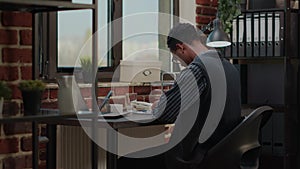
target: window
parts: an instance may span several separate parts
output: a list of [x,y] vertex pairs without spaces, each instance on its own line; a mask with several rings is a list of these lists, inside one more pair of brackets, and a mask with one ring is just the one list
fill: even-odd
[[[158,0],[108,0],[106,1],[98,0],[98,24],[97,26],[101,33],[98,34],[98,55],[102,57],[99,63],[100,80],[109,80],[112,76],[113,72],[119,64],[121,59],[128,59],[136,57],[141,59],[147,57],[148,59],[159,60],[161,55],[159,49],[165,45],[165,41],[162,41],[158,33],[159,27],[159,19],[157,13],[160,12],[172,14],[176,14],[178,10],[174,10],[178,4],[178,0],[172,0],[161,2]],[[45,38],[36,40],[36,43],[43,42],[42,52],[39,48],[35,49],[35,56],[40,56],[35,59],[36,76],[41,76],[46,79],[50,79],[65,73],[72,73],[76,67],[81,67],[76,63],[80,57],[92,56],[92,50],[91,46],[85,47],[87,40],[91,38],[93,25],[92,20],[92,10],[75,10],[71,11],[62,11],[49,13],[45,16],[40,16],[39,22],[43,23],[42,31]],[[73,0],[74,3],[92,3],[92,0]],[[170,64],[170,59],[163,58],[164,62],[169,70]],[[143,32],[143,30],[152,32],[148,34],[134,34],[134,32]],[[171,17],[169,23],[165,29],[170,29],[172,22]],[[46,40],[51,41],[46,47]],[[41,33],[40,27],[36,33]],[[117,40],[118,37],[122,37],[121,40]],[[117,20],[121,21],[119,25]],[[111,27],[109,23],[113,23]]]
[[[122,43],[123,43],[122,59],[127,60],[143,59],[158,60],[158,50],[156,50],[158,47],[158,16],[155,14],[159,12],[159,0],[132,0],[128,1],[124,0],[123,3],[123,28],[122,33],[123,39]],[[144,24],[148,22],[150,24]]]

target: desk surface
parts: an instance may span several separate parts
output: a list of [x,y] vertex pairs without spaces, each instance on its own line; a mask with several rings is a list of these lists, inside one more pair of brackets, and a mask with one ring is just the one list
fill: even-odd
[[70,114],[60,114],[58,110],[42,110],[39,114],[35,115],[25,115],[27,116],[22,115],[16,116],[17,115],[12,116],[6,115],[0,116],[0,123],[4,123],[27,122],[33,122],[33,121],[42,123],[62,125],[71,125],[90,124],[93,120],[97,121],[97,125],[100,127],[105,127],[108,123],[111,127],[116,128],[122,128],[140,126],[150,124],[148,123],[154,120],[153,115],[130,114],[118,117],[119,118],[111,118],[95,117],[95,115],[91,113],[89,114],[82,115]]
[[48,110],[41,110],[39,114],[33,115],[11,115],[3,114],[5,115],[0,115],[0,123],[6,123],[23,122],[28,122],[37,121],[37,122],[42,120],[55,120],[65,118],[73,118],[77,116],[73,114],[60,114],[57,109],[56,111],[55,109],[51,110],[50,109]]

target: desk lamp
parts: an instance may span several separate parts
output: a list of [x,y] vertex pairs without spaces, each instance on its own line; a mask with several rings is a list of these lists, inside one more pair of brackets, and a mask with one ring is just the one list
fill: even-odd
[[213,30],[208,36],[206,43],[206,45],[210,47],[219,48],[226,47],[231,45],[231,43],[227,34],[224,32],[222,23],[219,18],[218,15],[215,20],[214,18],[213,25]]

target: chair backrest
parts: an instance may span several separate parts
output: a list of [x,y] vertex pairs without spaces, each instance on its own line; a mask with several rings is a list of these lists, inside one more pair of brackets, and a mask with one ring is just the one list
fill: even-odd
[[238,125],[225,137],[208,151],[200,165],[198,169],[221,169],[225,168],[236,169],[250,169],[258,168],[258,159],[260,152],[259,134],[262,126],[267,122],[270,117],[272,113],[272,108],[268,106],[263,106],[256,109],[243,119],[243,121]]

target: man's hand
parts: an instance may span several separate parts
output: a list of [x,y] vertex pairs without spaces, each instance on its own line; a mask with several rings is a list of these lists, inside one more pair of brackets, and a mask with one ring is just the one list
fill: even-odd
[[155,108],[158,104],[159,100],[155,100],[157,101],[154,101],[151,107],[152,110],[155,109]]

